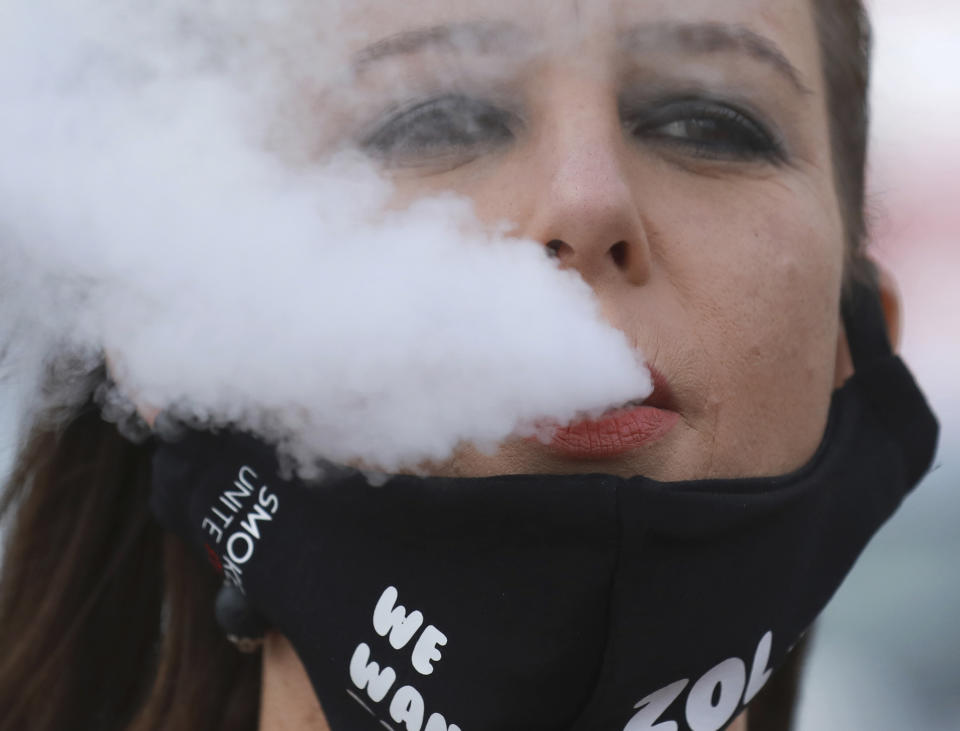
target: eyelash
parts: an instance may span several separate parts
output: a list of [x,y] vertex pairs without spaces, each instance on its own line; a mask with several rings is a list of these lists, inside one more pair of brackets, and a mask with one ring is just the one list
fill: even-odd
[[[639,139],[685,148],[697,157],[721,160],[764,160],[775,164],[787,161],[783,143],[763,125],[748,114],[726,103],[699,99],[681,99],[663,103],[637,114],[624,114],[626,128]],[[664,131],[682,124],[687,135],[676,134]],[[702,135],[717,134],[723,139],[704,142]]]
[[437,157],[460,156],[470,153],[476,154],[513,139],[512,127],[516,125],[516,117],[488,102],[460,95],[444,95],[396,111],[371,134],[367,135],[359,144],[362,150],[387,162],[410,164],[418,159],[429,161]]
[[[521,124],[517,116],[489,102],[461,95],[444,95],[398,110],[358,143],[362,151],[388,164],[408,166],[444,159],[467,160],[514,140],[514,129]],[[620,109],[625,130],[639,141],[673,146],[698,158],[725,161],[762,161],[781,163],[787,160],[783,145],[765,126],[744,112],[726,103],[699,99],[677,99],[646,105],[636,112]],[[720,139],[704,140],[712,135]]]

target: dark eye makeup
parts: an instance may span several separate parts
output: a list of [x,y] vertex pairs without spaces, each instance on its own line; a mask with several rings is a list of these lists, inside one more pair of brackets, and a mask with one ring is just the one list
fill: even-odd
[[512,140],[517,122],[515,115],[488,101],[459,94],[449,94],[440,96],[404,107],[391,113],[386,120],[360,142],[361,149],[371,156],[389,163],[412,164],[453,156],[474,156]]
[[736,161],[763,161],[782,164],[787,158],[783,143],[766,124],[757,120],[754,115],[726,102],[696,97],[681,97],[641,105],[632,109],[621,106],[621,115],[625,129],[640,142],[669,145],[700,158]]
[[[456,93],[440,95],[393,110],[375,129],[361,138],[358,145],[365,153],[387,165],[400,167],[432,164],[441,161],[458,165],[512,143],[523,128],[521,115],[487,99]],[[727,102],[699,96],[675,96],[630,104],[621,102],[620,115],[625,132],[639,144],[666,146],[673,152],[705,160],[781,164],[787,161],[784,145],[757,116]]]

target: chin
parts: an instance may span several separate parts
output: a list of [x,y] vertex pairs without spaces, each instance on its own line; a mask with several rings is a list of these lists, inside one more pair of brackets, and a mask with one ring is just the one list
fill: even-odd
[[678,451],[665,443],[620,455],[594,458],[576,457],[560,454],[539,442],[521,439],[507,441],[495,453],[485,453],[470,445],[460,447],[453,458],[442,464],[432,464],[428,474],[440,476],[461,477],[486,477],[509,474],[608,474],[626,478],[642,475],[661,480],[676,479],[670,473],[682,471]]

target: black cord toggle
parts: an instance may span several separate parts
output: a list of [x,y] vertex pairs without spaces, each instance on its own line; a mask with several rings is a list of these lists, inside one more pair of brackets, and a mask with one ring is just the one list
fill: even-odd
[[268,625],[263,617],[251,607],[246,597],[237,586],[226,581],[219,590],[215,603],[215,615],[217,622],[228,638],[241,652],[250,653],[256,652],[263,644]]

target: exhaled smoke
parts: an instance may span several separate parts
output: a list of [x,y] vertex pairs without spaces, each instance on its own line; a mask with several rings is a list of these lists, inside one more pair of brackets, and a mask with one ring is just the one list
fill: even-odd
[[41,375],[54,358],[61,362],[59,399],[107,354],[121,391],[105,399],[115,407],[127,398],[204,422],[238,424],[282,443],[299,459],[361,460],[388,470],[446,457],[461,440],[488,447],[545,419],[568,421],[580,411],[598,410],[650,393],[648,374],[622,334],[604,323],[588,286],[575,274],[558,270],[537,243],[512,239],[477,222],[467,201],[450,196],[431,197],[395,210],[391,186],[371,162],[344,146],[320,144],[336,136],[342,108],[359,105],[343,62],[351,35],[335,32],[340,14],[333,3],[258,2],[10,0],[0,55],[0,216],[2,331],[7,368],[22,379]]

